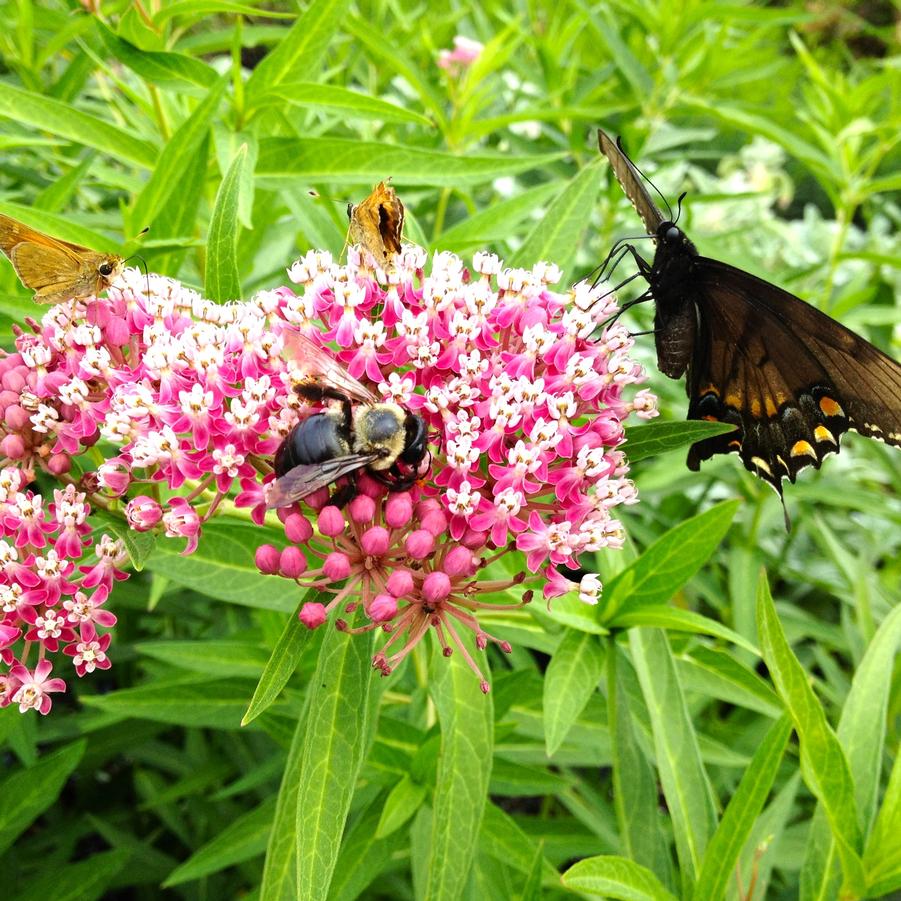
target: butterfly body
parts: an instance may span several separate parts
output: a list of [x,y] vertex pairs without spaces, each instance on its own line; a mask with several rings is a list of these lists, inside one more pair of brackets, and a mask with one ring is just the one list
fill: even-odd
[[601,131],[598,143],[657,246],[651,265],[630,248],[655,302],[655,336],[659,370],[675,379],[687,375],[688,418],[724,422],[736,427],[733,432],[699,441],[688,451],[688,467],[697,471],[701,462],[717,454],[737,452],[746,468],[770,484],[781,495],[783,478],[793,483],[799,471],[809,465],[819,469],[826,454],[839,451],[840,437],[847,429],[901,447],[901,365],[861,337],[794,295],[743,270],[701,255],[680,228],[657,208],[644,186],[641,175],[619,146]]
[[106,289],[123,269],[123,259],[118,255],[100,252],[41,233],[10,217],[0,214],[0,248],[10,260],[23,285],[35,292],[34,299],[39,303],[56,303],[93,296]]

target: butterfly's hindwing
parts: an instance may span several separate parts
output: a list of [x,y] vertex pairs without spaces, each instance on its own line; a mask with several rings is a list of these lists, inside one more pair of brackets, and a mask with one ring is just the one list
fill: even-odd
[[696,294],[699,317],[699,338],[688,376],[689,418],[728,422],[737,426],[736,432],[698,442],[689,452],[688,465],[695,470],[701,461],[719,453],[738,452],[746,468],[780,490],[783,477],[793,482],[801,469],[809,465],[818,469],[827,453],[838,452],[842,435],[850,428],[901,445],[901,367],[863,339],[794,296],[743,271],[714,260],[696,258]]

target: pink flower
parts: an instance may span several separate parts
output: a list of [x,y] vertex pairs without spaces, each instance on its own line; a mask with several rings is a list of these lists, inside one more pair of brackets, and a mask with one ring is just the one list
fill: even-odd
[[106,654],[112,636],[108,633],[98,638],[96,631],[89,622],[82,626],[80,640],[73,644],[69,644],[64,650],[64,653],[72,657],[77,674],[81,677],[98,669],[109,669],[112,664]]
[[141,495],[129,501],[125,510],[125,516],[130,528],[141,532],[150,530],[162,519],[163,513],[161,505],[155,500],[145,495]]
[[175,497],[170,502],[170,508],[163,516],[162,520],[165,527],[167,537],[183,537],[188,539],[187,544],[182,554],[187,556],[196,549],[199,539],[199,535],[201,528],[201,522],[197,513],[185,499],[180,497]]
[[43,716],[50,712],[53,700],[48,696],[52,692],[66,691],[66,682],[60,678],[47,679],[53,667],[49,660],[43,659],[38,661],[33,672],[21,664],[16,664],[10,669],[9,676],[19,684],[11,696],[11,702],[19,704],[19,710],[23,713],[30,709],[37,709]]
[[437,66],[444,69],[451,70],[466,67],[472,64],[480,55],[485,46],[481,43],[461,35],[456,35],[454,39],[454,50],[440,50]]

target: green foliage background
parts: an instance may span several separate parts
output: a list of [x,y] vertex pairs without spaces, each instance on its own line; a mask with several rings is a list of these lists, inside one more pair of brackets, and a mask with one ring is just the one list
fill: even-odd
[[[327,629],[306,635],[289,615],[300,600],[288,584],[256,575],[252,548],[270,536],[233,517],[207,528],[199,553],[185,560],[169,542],[131,548],[143,571],[115,590],[114,669],[86,680],[45,719],[0,710],[5,769],[0,786],[0,842],[7,890],[16,898],[556,898],[578,893],[621,898],[875,898],[901,891],[901,695],[896,654],[901,634],[901,454],[853,434],[819,474],[808,470],[787,496],[795,527],[786,534],[776,496],[729,457],[689,474],[680,451],[651,454],[633,467],[643,502],[624,516],[631,537],[626,551],[597,558],[607,591],[597,611],[566,600],[484,622],[516,645],[511,658],[491,658],[493,692],[484,699],[468,671],[421,650],[389,681],[372,675],[368,644]],[[0,201],[3,211],[53,234],[98,248],[139,247],[149,266],[224,300],[285,282],[284,269],[308,247],[342,251],[344,210],[309,193],[356,201],[390,175],[408,209],[407,237],[433,249],[494,249],[510,263],[558,262],[572,281],[594,268],[617,237],[638,232],[638,222],[595,152],[594,128],[620,134],[669,198],[688,188],[684,223],[702,252],[751,270],[802,295],[898,356],[901,117],[897,10],[886,4],[754,5],[724,0],[415,3],[410,0],[318,0],[302,5],[208,0],[79,3],[0,2]],[[0,272],[1,338],[35,309],[5,261]],[[457,32],[482,41],[486,49],[468,72],[444,73],[435,61]],[[683,387],[653,372],[665,424],[685,417]]]

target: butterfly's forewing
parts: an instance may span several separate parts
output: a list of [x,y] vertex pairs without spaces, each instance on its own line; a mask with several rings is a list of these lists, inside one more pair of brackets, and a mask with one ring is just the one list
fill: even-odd
[[649,235],[655,235],[659,227],[666,219],[654,202],[645,187],[643,178],[629,158],[620,147],[618,142],[614,142],[606,133],[599,129],[598,134],[599,149],[607,158],[620,185],[640,217]]
[[35,292],[35,300],[42,303],[57,303],[73,298],[81,298],[96,294],[108,287],[122,269],[123,261],[119,255],[101,253],[71,242],[66,242],[37,231],[7,216],[0,214],[0,249],[7,255],[23,284]]
[[712,259],[697,257],[694,268],[696,279],[693,288],[699,314],[699,333],[688,376],[689,418],[717,420],[735,424],[738,431],[697,443],[689,452],[689,467],[697,469],[701,461],[719,453],[738,452],[745,466],[780,491],[782,477],[794,481],[800,469],[810,464],[818,469],[827,453],[839,451],[840,436],[849,429],[901,446],[901,366],[868,342],[797,297],[746,272]]
[[393,187],[386,182],[380,182],[366,199],[349,208],[349,243],[359,245],[370,252],[380,266],[386,266],[401,249],[401,242],[404,219],[404,207]]

